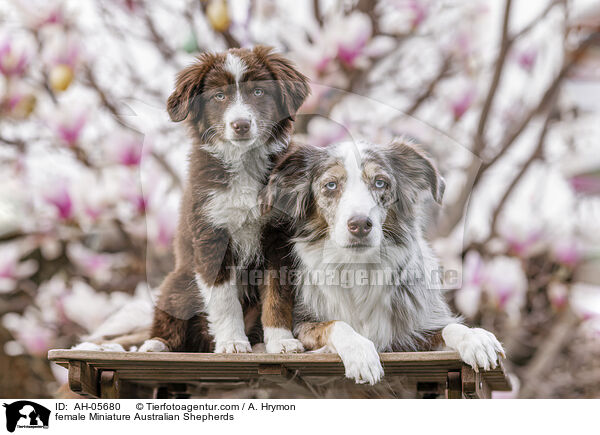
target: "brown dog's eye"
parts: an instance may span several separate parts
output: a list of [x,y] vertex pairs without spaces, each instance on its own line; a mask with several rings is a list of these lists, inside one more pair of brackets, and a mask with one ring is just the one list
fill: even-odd
[[254,89],[253,94],[255,96],[260,96],[264,95],[264,90],[259,88],[255,88],[257,89]]
[[327,190],[333,190],[337,189],[337,183],[333,181],[331,181],[324,185]]
[[225,94],[223,92],[219,92],[215,94],[213,98],[218,101],[224,101],[225,99]]

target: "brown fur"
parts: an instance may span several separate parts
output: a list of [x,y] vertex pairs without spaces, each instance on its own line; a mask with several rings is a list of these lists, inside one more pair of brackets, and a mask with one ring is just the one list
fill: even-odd
[[[219,135],[208,135],[209,129],[219,122],[223,109],[211,96],[213,91],[235,84],[234,78],[223,67],[227,53],[205,53],[199,57],[197,62],[183,70],[178,76],[175,89],[168,100],[167,107],[171,119],[176,122],[186,120],[194,142],[189,157],[189,173],[181,204],[179,224],[174,244],[175,256],[175,269],[166,278],[161,287],[161,294],[156,307],[151,336],[164,340],[171,351],[209,352],[215,346],[208,330],[208,325],[200,294],[195,281],[195,274],[200,275],[205,283],[218,285],[232,278],[230,267],[239,265],[231,243],[232,234],[225,228],[213,225],[204,208],[210,195],[226,189],[230,177],[227,165],[209,152],[211,141],[220,139]],[[257,47],[252,50],[236,49],[230,51],[241,58],[248,68],[241,82],[268,81],[262,85],[268,98],[255,104],[262,117],[272,121],[262,140],[271,137],[286,143],[291,133],[293,116],[309,92],[306,78],[296,70],[290,62],[267,47]],[[259,308],[258,290],[248,285],[243,292],[242,306],[246,322],[246,331],[251,341],[260,341]],[[255,176],[266,183],[271,167],[261,168]],[[262,268],[262,264],[249,264],[248,269]]]
[[325,322],[305,322],[298,325],[296,329],[298,334],[298,338],[308,351],[320,348],[328,344],[328,340],[331,329],[336,321],[327,321]]

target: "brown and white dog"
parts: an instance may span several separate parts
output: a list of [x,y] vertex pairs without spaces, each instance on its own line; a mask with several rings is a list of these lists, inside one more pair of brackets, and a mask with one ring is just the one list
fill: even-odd
[[403,142],[382,146],[361,142],[344,142],[324,148],[292,145],[273,171],[264,198],[264,210],[279,215],[281,233],[291,223],[290,254],[281,258],[295,258],[283,266],[296,270],[295,278],[270,281],[269,297],[286,299],[290,284],[295,290],[294,311],[294,331],[306,349],[337,352],[342,358],[348,377],[362,383],[375,384],[384,375],[377,351],[410,351],[434,349],[443,344],[458,351],[464,361],[474,367],[494,368],[503,349],[493,334],[482,329],[465,327],[451,312],[441,291],[439,265],[423,235],[428,193],[440,204],[445,186],[432,162],[416,148]]
[[[176,269],[168,275],[161,286],[161,293],[155,310],[150,339],[141,346],[140,351],[251,352],[251,342],[261,341],[259,289],[241,279],[247,270],[262,270],[264,258],[261,237],[265,221],[258,209],[258,195],[266,183],[277,156],[284,152],[289,143],[294,115],[309,93],[308,81],[288,60],[265,47],[258,46],[253,49],[232,49],[223,53],[206,53],[201,55],[196,63],[184,69],[178,76],[175,89],[168,101],[168,112],[173,122],[186,121],[193,143],[189,158],[189,175],[182,199],[179,224],[175,242]],[[285,351],[301,350],[301,344],[290,334],[275,337],[278,345],[285,345]]]

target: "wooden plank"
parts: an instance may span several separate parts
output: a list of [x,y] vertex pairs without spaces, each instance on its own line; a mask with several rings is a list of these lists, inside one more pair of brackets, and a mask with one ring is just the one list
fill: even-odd
[[[88,351],[56,349],[49,351],[48,358],[53,361],[77,360],[84,361],[90,360],[97,361],[132,361],[139,362],[143,361],[164,362],[206,362],[215,363],[222,362],[229,363],[236,362],[247,363],[251,362],[263,364],[273,363],[272,364],[292,362],[299,363],[331,363],[342,362],[338,354],[328,353],[304,353],[284,354],[250,353],[227,354],[211,353],[139,352],[110,352]],[[430,352],[399,352],[381,353],[380,358],[383,364],[405,362],[424,362],[424,363],[445,361],[450,362],[459,362],[460,358],[456,352],[448,351],[434,351]]]
[[100,374],[100,397],[103,399],[118,399],[121,397],[120,390],[120,384],[119,375],[114,371],[102,371]]
[[451,371],[447,374],[446,397],[448,399],[462,399],[462,393],[461,372],[459,371]]
[[491,398],[491,391],[481,372],[476,373],[470,366],[464,365],[461,370],[462,388],[463,394],[465,398],[476,399],[482,399]]
[[69,388],[74,392],[82,396],[95,397],[99,397],[99,384],[97,372],[96,370],[85,362],[75,360],[69,362],[68,378]]
[[[120,382],[142,382],[155,384],[178,382],[227,382],[246,381],[259,378],[261,370],[268,370],[278,367],[287,371],[282,380],[290,373],[303,380],[320,377],[344,377],[344,368],[338,354],[305,353],[297,354],[268,354],[262,353],[240,354],[172,353],[104,352],[69,350],[51,350],[48,358],[63,366],[73,367],[73,383],[76,388],[85,388],[93,393],[98,391],[94,389],[88,377],[94,372],[111,371],[118,371]],[[420,382],[424,383],[447,382],[448,372],[461,372],[464,365],[456,352],[441,351],[429,352],[380,353],[386,380],[399,377],[410,379],[412,383]],[[481,372],[482,384],[488,389],[510,391],[510,384],[502,365],[493,370]]]

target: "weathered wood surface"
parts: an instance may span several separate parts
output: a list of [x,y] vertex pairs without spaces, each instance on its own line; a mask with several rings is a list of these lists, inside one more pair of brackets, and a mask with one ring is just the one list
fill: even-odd
[[[50,360],[70,369],[70,384],[92,396],[102,395],[100,389],[91,378],[108,371],[114,372],[119,383],[139,384],[232,383],[245,382],[258,379],[272,380],[280,383],[288,380],[306,386],[305,378],[343,378],[344,368],[338,355],[323,353],[281,354],[250,353],[246,354],[166,353],[104,352],[69,350],[50,350],[48,356]],[[460,360],[457,353],[447,351],[427,352],[381,353],[380,357],[385,371],[385,378],[402,377],[418,383],[439,383],[447,386],[450,373],[458,374],[458,380],[452,377],[452,396],[459,394],[455,382],[462,386],[462,397],[489,397],[490,390],[510,391],[511,386],[502,366],[495,369],[477,374]]]

